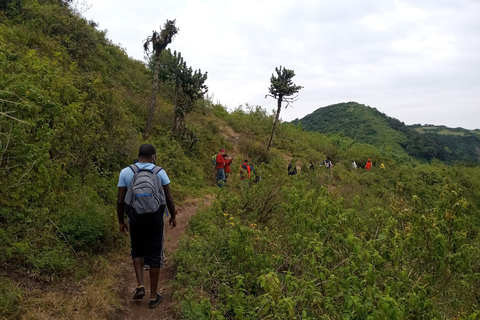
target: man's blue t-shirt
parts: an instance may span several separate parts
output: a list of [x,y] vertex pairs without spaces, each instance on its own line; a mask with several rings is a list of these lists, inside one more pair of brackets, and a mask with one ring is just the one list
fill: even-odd
[[[116,187],[125,187],[128,189],[134,176],[134,173],[130,167],[126,167],[120,172],[118,186]],[[171,182],[170,181],[165,171],[166,170],[160,170],[157,175],[160,179],[163,186],[167,185]],[[135,164],[138,168],[143,169],[152,169],[156,166],[155,165],[151,163],[143,163],[139,162]]]

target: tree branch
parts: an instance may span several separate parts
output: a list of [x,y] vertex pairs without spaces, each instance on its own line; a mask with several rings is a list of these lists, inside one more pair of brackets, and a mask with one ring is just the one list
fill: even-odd
[[7,141],[4,149],[2,152],[1,156],[0,157],[0,168],[2,163],[3,157],[5,154],[8,148],[10,142],[12,131],[13,125],[10,126],[10,131],[8,135]]
[[0,112],[0,115],[2,115],[6,117],[10,118],[17,121],[31,126],[29,123],[19,119],[12,116],[8,115],[8,113],[4,112]]
[[32,170],[34,166],[38,159],[36,159],[31,166],[20,178],[14,185],[8,187],[11,188],[12,188],[20,185],[20,181]]

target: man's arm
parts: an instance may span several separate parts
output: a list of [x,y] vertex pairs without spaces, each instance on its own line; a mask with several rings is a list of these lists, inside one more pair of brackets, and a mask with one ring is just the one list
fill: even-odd
[[126,187],[118,187],[117,204],[117,215],[119,223],[119,229],[121,233],[127,233],[128,231],[128,227],[124,220],[124,201],[127,189]]
[[172,194],[170,188],[169,184],[165,185],[163,185],[167,206],[170,213],[169,225],[173,228],[177,227],[176,226],[176,210]]

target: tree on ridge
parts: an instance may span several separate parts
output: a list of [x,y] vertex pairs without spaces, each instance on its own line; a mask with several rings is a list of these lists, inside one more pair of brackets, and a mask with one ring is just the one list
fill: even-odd
[[273,143],[274,136],[279,119],[280,111],[281,113],[282,102],[287,102],[286,108],[292,103],[298,100],[298,95],[291,97],[300,91],[304,87],[295,85],[292,80],[295,75],[294,70],[287,69],[281,66],[279,68],[275,68],[277,75],[272,74],[270,81],[269,93],[265,97],[269,96],[275,98],[277,101],[277,110],[270,139],[267,148],[268,151]]
[[187,67],[186,63],[180,53],[175,51],[173,53],[168,49],[162,53],[161,61],[160,78],[164,81],[168,82],[174,85],[174,93],[173,100],[174,108],[172,126],[172,134],[176,137],[180,137],[186,128],[185,119],[186,115],[192,111],[197,100],[203,99],[204,95],[208,92],[208,88],[205,84],[207,77],[207,71],[203,75],[200,69],[194,71],[191,67]]
[[148,37],[144,43],[144,51],[149,54],[151,45],[152,49],[154,64],[154,75],[152,84],[152,88],[151,99],[148,117],[146,122],[146,126],[144,134],[144,139],[148,132],[150,131],[153,119],[156,103],[156,95],[158,88],[159,75],[160,65],[160,57],[162,52],[172,41],[175,35],[178,33],[179,29],[175,25],[176,20],[167,20],[164,25],[160,32],[153,31],[151,36]]

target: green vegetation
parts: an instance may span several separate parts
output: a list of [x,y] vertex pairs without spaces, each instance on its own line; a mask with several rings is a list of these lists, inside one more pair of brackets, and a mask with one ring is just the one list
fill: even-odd
[[[55,287],[56,283],[66,281],[76,290],[86,289],[73,284],[83,279],[83,283],[91,283],[88,279],[98,273],[105,256],[127,244],[125,239],[119,235],[115,216],[116,186],[119,170],[133,161],[141,143],[148,111],[152,73],[143,63],[130,59],[122,48],[112,44],[105,36],[105,32],[96,30],[94,22],[88,22],[73,13],[66,3],[54,0],[23,0],[2,2],[0,9],[0,194],[0,231],[1,291],[9,291],[9,295],[1,298],[1,317],[14,318],[25,311],[18,303],[18,296],[22,296],[27,305],[38,297],[22,288],[11,290],[2,277],[12,278],[12,283],[40,281],[44,286]],[[200,126],[204,112],[192,117],[191,136],[173,139],[170,131],[173,109],[169,84],[160,82],[157,100],[163,107],[154,114],[150,141],[160,152],[158,159],[171,178],[174,197],[178,200],[208,192],[210,152],[224,141],[212,133],[218,128]],[[207,100],[197,108],[211,108]],[[68,285],[62,284],[64,292],[70,290]]]
[[[278,158],[265,165],[255,166],[264,178],[257,184],[231,179],[230,190],[219,190],[217,200],[212,207],[191,218],[189,237],[184,239],[175,255],[177,266],[177,296],[184,319],[421,319],[446,318],[475,319],[480,306],[477,288],[480,284],[480,233],[479,186],[480,171],[478,167],[450,166],[439,163],[414,167],[397,164],[385,156],[384,161],[390,163],[386,170],[376,168],[371,172],[353,170],[341,161],[331,170],[322,167],[312,171],[303,169],[297,177],[286,176],[286,162]],[[298,147],[287,147],[281,151],[293,151],[301,159],[300,149],[315,149],[314,140],[297,128],[282,125],[296,140]],[[336,155],[351,156],[349,147],[344,150],[330,146]],[[244,116],[258,119],[258,109]]]
[[[156,99],[160,107],[153,114],[149,141],[158,149],[158,161],[171,177],[175,200],[217,192],[213,206],[195,215],[175,257],[177,272],[175,290],[181,319],[425,319],[442,318],[475,319],[480,309],[480,211],[480,167],[457,164],[448,166],[436,160],[423,165],[409,157],[416,151],[402,148],[408,141],[400,132],[405,125],[352,103],[345,108],[362,109],[385,139],[349,137],[356,131],[330,135],[303,131],[304,124],[278,123],[270,152],[267,147],[275,116],[262,108],[246,104],[231,112],[184,90],[179,98],[188,113],[188,128],[180,137],[172,134],[176,81],[161,75]],[[106,39],[94,22],[87,22],[73,13],[65,2],[54,0],[12,0],[0,3],[0,271],[0,318],[58,319],[112,318],[121,307],[113,289],[119,283],[119,253],[126,254],[128,243],[118,233],[115,214],[116,186],[119,170],[132,162],[141,143],[149,110],[153,71],[141,62],[130,59],[123,50]],[[210,158],[221,146],[236,153],[228,188],[216,189]],[[262,179],[258,184],[238,180],[237,169],[244,158],[248,158]],[[360,164],[368,158],[375,160],[372,172],[351,169],[350,159]],[[300,165],[299,176],[287,177],[286,165],[293,157]],[[331,170],[318,166],[328,155],[336,166]],[[359,131],[367,128],[360,117],[348,126]],[[190,74],[199,84],[205,76],[199,71]],[[470,135],[465,132],[463,136],[443,135],[437,136],[464,138]],[[381,162],[387,166],[385,170],[378,169]],[[316,171],[307,170],[311,162]],[[416,133],[423,138],[430,133]]]
[[422,162],[426,162],[435,159],[448,163],[459,161],[467,163],[480,164],[480,139],[477,132],[459,128],[448,128],[444,126],[419,125],[407,126],[403,123],[380,112],[376,109],[353,102],[328,106],[317,110],[301,119],[296,119],[292,123],[297,124],[301,123],[303,129],[310,131],[316,131],[327,134],[340,133],[357,141],[374,145],[382,151],[393,151],[398,161],[408,161],[407,154]]

